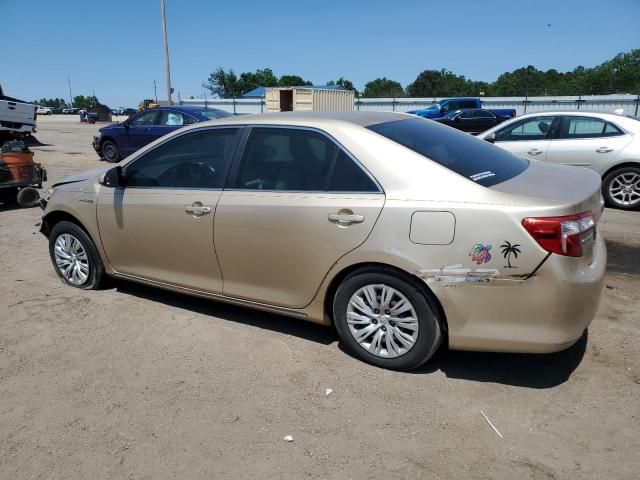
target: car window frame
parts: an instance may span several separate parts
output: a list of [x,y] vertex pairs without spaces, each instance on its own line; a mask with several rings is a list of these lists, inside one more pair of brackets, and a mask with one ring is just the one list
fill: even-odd
[[[608,119],[592,116],[588,114],[582,115],[561,115],[561,122],[556,131],[553,140],[556,141],[574,141],[597,140],[613,138],[617,138],[629,135],[629,132],[618,124]],[[560,136],[564,129],[564,124],[568,119],[577,117],[592,119],[604,122],[606,128],[606,124],[610,124],[622,132],[620,135],[611,135],[607,136],[603,135],[596,137],[560,137]]]
[[[474,114],[473,118],[476,119],[481,119],[494,120],[498,117],[494,113],[488,110],[484,109],[476,109],[478,110],[474,110]],[[489,116],[477,116],[478,113],[484,113],[488,115]]]
[[123,178],[127,179],[127,173],[131,166],[145,157],[153,151],[171,141],[176,140],[180,137],[194,133],[210,130],[233,129],[238,129],[235,147],[225,175],[224,181],[222,182],[220,187],[175,187],[153,186],[127,186],[125,182],[124,190],[130,189],[161,190],[188,190],[211,191],[221,191],[225,189],[228,184],[230,174],[239,151],[242,140],[246,133],[246,125],[235,125],[219,125],[196,128],[184,131],[166,138],[160,143],[145,151],[129,161],[122,167],[122,174]]
[[[550,141],[556,139],[561,129],[562,115],[552,114],[554,115],[533,115],[527,118],[516,118],[513,122],[506,125],[503,123],[494,131],[496,144],[503,142],[531,142]],[[548,118],[546,117],[553,118],[549,128],[549,132],[543,139],[520,139],[498,140],[498,133],[502,130],[510,128],[515,124],[523,121],[527,121],[536,118]]]
[[[385,192],[381,185],[372,173],[346,148],[334,137],[327,132],[319,128],[293,125],[271,124],[248,124],[237,148],[235,157],[228,174],[225,190],[237,192],[257,192],[287,194],[291,193],[300,194],[323,194],[342,195],[346,194],[361,195],[384,195]],[[238,188],[236,184],[245,150],[250,135],[253,129],[272,128],[298,130],[307,131],[320,134],[335,144],[337,148],[341,151],[365,173],[376,187],[378,191],[365,192],[359,191],[333,191],[329,190],[330,185],[338,155],[336,155],[327,178],[326,188],[323,190],[286,190]]]

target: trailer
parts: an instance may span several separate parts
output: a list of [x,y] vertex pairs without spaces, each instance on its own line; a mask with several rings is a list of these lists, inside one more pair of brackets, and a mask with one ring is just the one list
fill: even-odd
[[312,87],[269,87],[265,89],[266,112],[307,111],[352,111],[354,108],[354,92],[350,90],[338,89],[327,89]]

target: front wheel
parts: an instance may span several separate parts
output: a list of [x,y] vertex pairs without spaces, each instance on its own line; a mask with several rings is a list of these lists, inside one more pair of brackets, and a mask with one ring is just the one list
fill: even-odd
[[640,206],[640,167],[632,166],[617,169],[610,173],[603,179],[602,190],[607,206],[628,210],[638,209]]
[[49,237],[49,249],[52,262],[57,273],[65,284],[82,289],[99,289],[105,276],[103,264],[95,245],[89,236],[84,230],[74,223],[66,221],[61,221],[52,228]]
[[338,288],[334,300],[333,310],[336,329],[345,347],[353,354],[367,362],[381,367],[397,370],[409,370],[417,367],[424,363],[434,354],[442,339],[441,326],[434,308],[416,281],[397,275],[393,272],[380,271],[356,273],[346,278]]
[[113,141],[109,140],[105,140],[101,146],[101,153],[104,159],[109,162],[112,163],[118,162],[120,159],[120,153],[117,145]]

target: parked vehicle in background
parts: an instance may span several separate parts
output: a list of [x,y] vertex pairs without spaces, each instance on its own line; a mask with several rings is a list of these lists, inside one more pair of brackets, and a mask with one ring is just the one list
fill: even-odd
[[194,123],[233,116],[232,114],[219,109],[206,109],[198,107],[176,106],[168,106],[140,111],[123,122],[115,123],[99,129],[100,135],[93,138],[93,147],[101,158],[109,162],[117,162],[151,142],[175,130]]
[[64,109],[59,107],[57,108],[52,108],[52,114],[62,114]]
[[35,132],[36,128],[37,106],[15,98],[5,96],[0,86],[0,147],[5,142],[10,140],[17,139]]
[[470,109],[466,110],[457,110],[446,114],[442,117],[433,119],[433,120],[445,125],[449,126],[468,133],[477,134],[486,130],[511,118],[512,117],[500,116],[491,111],[482,109]]
[[509,121],[480,134],[479,137],[520,156],[552,163],[585,167],[597,172],[602,178],[602,194],[608,206],[629,210],[640,208],[640,121],[631,117],[606,113],[573,111],[569,112],[550,112],[529,114]]
[[484,108],[480,99],[478,98],[449,98],[447,99],[442,99],[423,109],[409,111],[406,113],[414,114],[426,118],[430,118],[432,119],[439,118],[450,112],[465,109],[485,109],[499,116],[511,118],[516,116],[516,109],[488,109]]
[[292,112],[238,117],[191,125],[139,150],[125,163],[72,177],[56,184],[44,208],[41,230],[48,238],[52,265],[65,284],[82,289],[96,289],[108,275],[278,313],[327,325],[334,323],[344,347],[363,360],[388,369],[411,369],[427,361],[445,338],[451,349],[528,352],[551,352],[567,348],[580,338],[597,310],[606,268],[606,248],[596,226],[601,214],[600,177],[585,169],[527,161],[467,134],[415,116],[388,112]]
[[70,107],[66,107],[68,108],[63,108],[62,111],[63,114],[75,114],[79,113],[80,109],[78,108]]
[[52,109],[49,107],[38,106],[36,112],[39,115],[52,115]]

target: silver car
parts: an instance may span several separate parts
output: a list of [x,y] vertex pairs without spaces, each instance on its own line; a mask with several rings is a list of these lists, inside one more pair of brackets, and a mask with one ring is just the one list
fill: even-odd
[[496,126],[477,136],[492,142],[498,146],[523,157],[559,164],[587,167],[600,175],[603,180],[602,193],[608,206],[629,210],[640,208],[640,123],[637,119],[614,114],[575,111],[571,112],[541,112],[525,115]]

